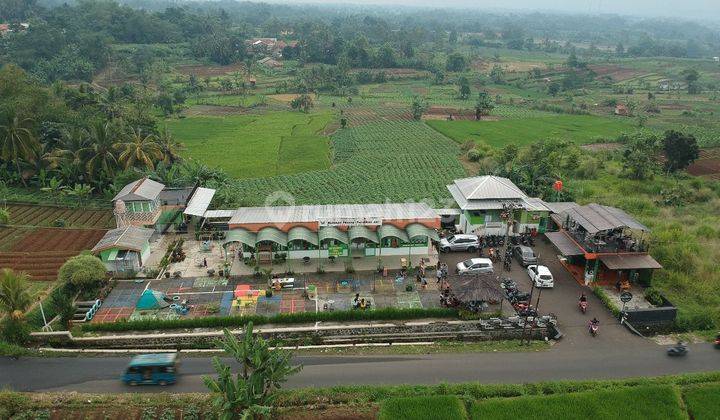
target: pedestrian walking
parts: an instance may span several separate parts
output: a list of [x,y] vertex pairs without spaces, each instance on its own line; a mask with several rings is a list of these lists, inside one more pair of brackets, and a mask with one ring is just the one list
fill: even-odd
[[442,279],[442,269],[439,265],[436,271],[437,283],[438,284],[440,284]]
[[203,267],[205,267],[206,269],[207,265],[207,259],[205,258],[203,258]]

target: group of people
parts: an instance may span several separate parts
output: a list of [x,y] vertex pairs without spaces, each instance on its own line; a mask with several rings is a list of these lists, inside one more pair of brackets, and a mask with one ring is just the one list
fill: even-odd
[[359,293],[356,293],[356,294],[352,301],[352,308],[355,309],[359,309],[364,310],[369,308],[370,306],[370,302],[365,300],[364,298],[360,298],[360,297]]

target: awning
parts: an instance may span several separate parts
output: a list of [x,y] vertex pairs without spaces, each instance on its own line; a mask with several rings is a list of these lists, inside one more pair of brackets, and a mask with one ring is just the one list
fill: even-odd
[[287,236],[287,241],[289,242],[293,241],[300,240],[304,241],[316,246],[318,245],[318,234],[304,227],[297,226],[290,229]]
[[407,226],[406,231],[408,235],[410,240],[415,240],[419,238],[424,238],[426,237],[435,241],[439,241],[440,239],[438,234],[436,230],[428,228],[426,226],[419,224],[415,223]]
[[349,244],[348,234],[339,230],[338,228],[329,226],[321,227],[319,231],[319,237],[321,242],[327,239],[333,239],[345,244]]
[[256,244],[256,234],[248,231],[244,229],[235,229],[229,230],[226,234],[226,238],[222,241],[222,245],[225,246],[230,243],[237,242],[250,246],[254,248]]
[[567,235],[563,230],[559,232],[546,232],[545,235],[550,241],[560,252],[564,256],[573,256],[584,255],[584,251],[569,237]]
[[216,190],[207,188],[198,187],[191,198],[186,207],[183,214],[193,216],[202,217],[207,210],[213,197],[214,197]]
[[381,225],[378,229],[378,236],[382,239],[389,237],[394,237],[399,239],[404,242],[409,242],[409,238],[406,232],[394,226],[390,225]]
[[634,254],[624,255],[615,255],[601,256],[600,259],[609,269],[614,270],[652,269],[660,269],[663,267],[653,258],[647,254]]
[[259,231],[256,237],[256,243],[265,242],[273,242],[282,246],[287,246],[288,238],[287,234],[275,228],[268,227]]
[[351,241],[357,239],[362,238],[375,243],[379,243],[380,241],[377,234],[368,228],[364,226],[354,226],[349,229],[348,234],[348,239]]

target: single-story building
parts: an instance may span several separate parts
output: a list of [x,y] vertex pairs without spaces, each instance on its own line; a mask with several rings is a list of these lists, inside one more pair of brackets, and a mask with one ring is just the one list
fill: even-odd
[[[289,259],[344,257],[421,256],[436,253],[432,243],[439,240],[440,218],[433,209],[423,203],[392,204],[317,205],[264,207],[245,207],[234,210],[227,223],[229,229],[223,242],[224,247],[234,244],[239,247],[238,252],[243,257],[254,257],[261,261],[268,261],[278,254],[283,254]],[[205,214],[222,220],[226,214],[221,211],[211,211]]]
[[508,232],[510,236],[531,232],[543,233],[546,229],[549,211],[542,199],[529,197],[510,180],[506,178],[495,176],[481,176],[455,180],[453,184],[447,187],[460,209],[459,223],[458,227],[461,231],[482,236],[491,235],[504,235],[508,229],[508,220],[512,223]]
[[149,241],[155,230],[130,226],[114,229],[107,232],[99,242],[92,248],[92,253],[100,258],[106,266],[107,271],[115,275],[133,275],[142,269],[151,251]]
[[284,67],[282,63],[270,57],[266,57],[256,62],[259,64],[264,66],[268,68],[279,68]]
[[545,234],[548,239],[558,250],[563,259],[563,263],[580,283],[614,285],[618,283],[637,281],[648,285],[653,271],[663,267],[649,255],[645,236],[649,229],[619,208],[595,204],[581,206],[564,203],[562,212],[552,214],[552,219],[559,229]]

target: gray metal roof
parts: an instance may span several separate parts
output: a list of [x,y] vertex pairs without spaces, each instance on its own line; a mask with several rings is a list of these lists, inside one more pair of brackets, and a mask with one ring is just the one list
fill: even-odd
[[556,247],[563,256],[575,256],[584,255],[584,250],[563,231],[558,232],[546,232],[545,235],[550,242]]
[[600,256],[600,260],[611,270],[624,270],[647,269],[661,269],[662,267],[654,258],[647,254],[625,254],[623,255],[606,255]]
[[235,211],[233,210],[208,210],[203,214],[204,218],[209,219],[215,219],[228,218],[228,219],[232,217]]
[[563,212],[562,216],[568,216],[574,221],[584,228],[588,233],[593,234],[604,231],[622,228],[626,228],[645,231],[649,231],[649,229],[622,210],[614,207],[605,206],[593,203],[588,205],[570,208]]
[[581,206],[574,202],[544,202],[545,206],[553,213],[559,214],[571,208],[577,207]]
[[364,204],[342,205],[315,205],[293,206],[261,207],[245,207],[235,210],[229,224],[272,223],[292,223],[315,222],[322,218],[345,218],[378,217],[384,220],[399,220],[438,219],[438,215],[425,203],[396,203],[392,204]]
[[527,195],[521,190],[509,179],[495,176],[489,175],[485,176],[466,178],[455,180],[454,184],[466,200],[490,200],[495,199],[499,200],[516,199],[526,199]]
[[526,210],[533,211],[550,211],[546,204],[542,199],[538,198],[526,198],[524,201]]
[[217,190],[202,187],[198,187],[193,194],[183,214],[200,217],[204,216]]
[[439,216],[445,216],[458,215],[462,214],[460,209],[450,208],[443,208],[441,209],[434,209],[435,213]]
[[158,198],[161,192],[165,187],[164,185],[146,177],[127,184],[113,199],[113,201],[121,200],[124,201],[145,201],[147,200],[152,201]]
[[131,226],[129,227],[115,229],[108,231],[98,243],[93,247],[92,252],[97,253],[112,248],[116,248],[141,252],[145,243],[148,241],[154,232],[152,229],[141,228]]

